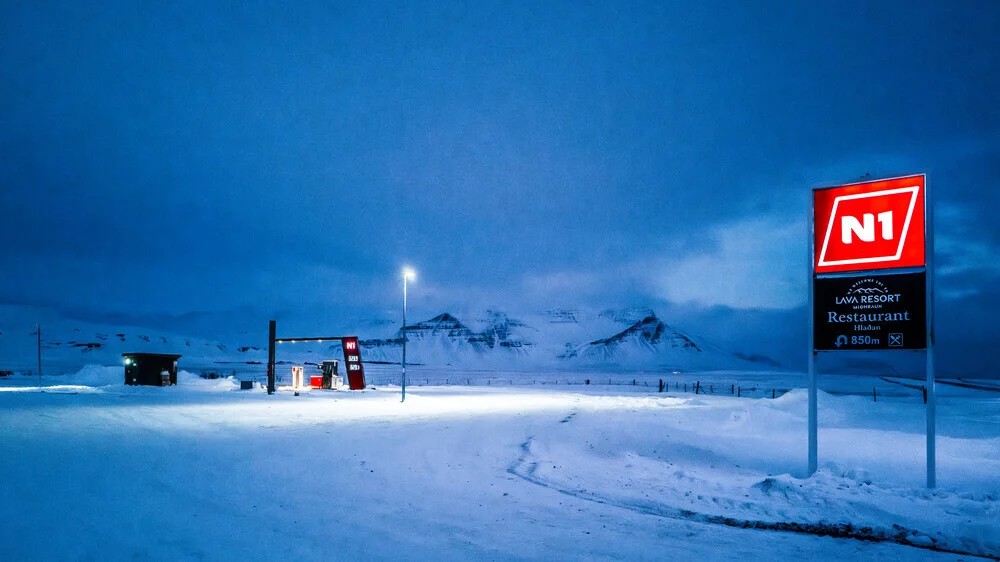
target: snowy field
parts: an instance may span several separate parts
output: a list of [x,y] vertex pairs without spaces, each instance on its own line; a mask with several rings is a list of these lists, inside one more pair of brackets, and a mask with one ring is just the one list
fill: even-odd
[[410,386],[402,404],[398,387],[387,383],[362,392],[239,391],[232,379],[206,380],[181,372],[179,386],[168,388],[125,387],[121,367],[89,367],[76,374],[39,380],[22,377],[0,378],[0,520],[0,560],[311,560],[386,559],[502,560],[651,559],[814,559],[953,560],[1000,556],[1000,392],[938,384],[938,489],[924,489],[924,410],[918,383],[864,378],[823,379],[822,389],[881,387],[879,395],[821,393],[819,401],[819,473],[806,479],[806,395],[803,376],[763,379],[787,392],[731,396],[726,380],[753,378],[732,373],[695,377],[714,386],[709,395],[636,385],[559,384]]

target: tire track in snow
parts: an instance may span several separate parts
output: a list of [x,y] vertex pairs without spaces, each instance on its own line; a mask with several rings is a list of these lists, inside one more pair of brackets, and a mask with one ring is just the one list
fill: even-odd
[[856,527],[848,523],[835,524],[748,520],[696,512],[655,503],[640,503],[618,500],[581,489],[566,489],[535,474],[540,463],[532,460],[531,445],[535,438],[531,436],[520,446],[521,456],[508,467],[507,472],[528,482],[575,498],[620,508],[643,514],[683,521],[745,529],[767,530],[855,540],[878,543],[891,543],[938,552],[977,557],[1000,561],[1000,554],[972,551],[949,546],[922,532],[896,525],[891,529],[872,527]]

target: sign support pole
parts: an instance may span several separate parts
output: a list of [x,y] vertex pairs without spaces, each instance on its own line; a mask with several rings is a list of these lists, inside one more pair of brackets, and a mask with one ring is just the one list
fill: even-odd
[[935,408],[935,381],[934,342],[935,338],[933,318],[934,304],[934,283],[933,206],[930,195],[930,191],[925,178],[925,229],[927,233],[925,246],[926,276],[927,294],[926,299],[927,338],[926,361],[926,383],[927,393],[926,416],[926,447],[927,487],[931,489],[936,487],[936,458],[935,441],[936,437]]
[[808,249],[809,256],[808,299],[809,329],[808,338],[808,377],[809,381],[808,398],[808,475],[812,476],[818,469],[818,430],[817,407],[817,384],[815,368],[815,339],[814,286],[814,276],[815,244],[813,232],[814,226],[815,203],[814,198],[810,197],[813,210],[810,214],[808,225],[809,240]]

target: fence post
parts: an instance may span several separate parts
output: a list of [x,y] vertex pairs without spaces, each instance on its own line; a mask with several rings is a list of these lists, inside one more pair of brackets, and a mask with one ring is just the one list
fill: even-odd
[[700,392],[700,381],[696,381],[696,386],[695,390],[696,394],[699,394]]

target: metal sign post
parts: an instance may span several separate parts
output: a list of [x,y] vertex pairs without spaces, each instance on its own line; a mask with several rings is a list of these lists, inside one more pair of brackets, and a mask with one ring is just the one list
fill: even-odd
[[926,390],[927,394],[926,413],[926,453],[927,487],[932,488],[936,487],[936,454],[935,443],[936,437],[935,404],[934,330],[933,325],[934,299],[933,284],[934,279],[933,224],[933,208],[928,187],[925,182],[925,234],[926,242],[925,246],[926,256],[926,321],[927,325],[926,368]]
[[809,334],[808,467],[810,476],[818,469],[817,375],[815,361],[818,352],[854,351],[925,350],[927,361],[927,486],[935,487],[935,414],[933,346],[933,227],[925,175],[891,178],[813,190],[810,218]]
[[808,289],[809,323],[808,376],[809,380],[808,401],[808,472],[811,477],[818,470],[818,430],[817,407],[817,382],[815,368],[816,350],[815,352],[814,313],[814,292],[813,281],[814,277],[813,268],[815,250],[813,233],[814,225],[815,202],[812,198],[811,205],[813,210],[810,214],[809,221],[809,278]]
[[269,339],[268,352],[267,375],[267,392],[269,395],[275,393],[275,355],[276,333],[276,320],[269,320]]

